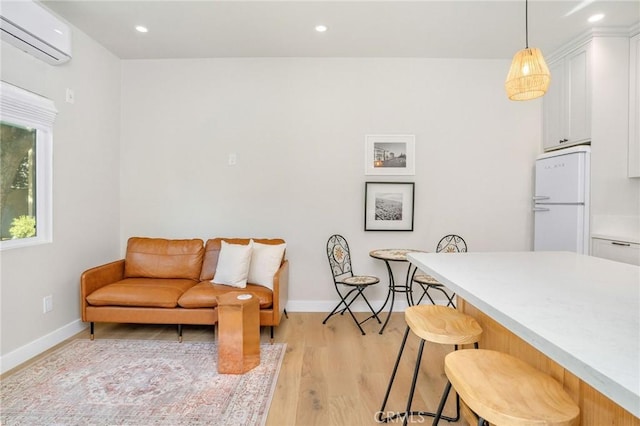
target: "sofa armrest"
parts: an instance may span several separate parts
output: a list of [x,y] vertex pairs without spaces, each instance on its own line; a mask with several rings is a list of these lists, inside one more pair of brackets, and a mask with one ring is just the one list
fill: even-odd
[[285,309],[288,301],[289,273],[289,260],[284,260],[274,276],[273,285],[273,305],[274,315],[276,319],[276,325],[278,325]]
[[122,280],[124,277],[124,269],[125,263],[124,259],[113,262],[92,268],[84,272],[81,276],[81,303],[82,317],[83,321],[86,321],[86,310],[87,304],[86,297],[96,290],[109,284]]

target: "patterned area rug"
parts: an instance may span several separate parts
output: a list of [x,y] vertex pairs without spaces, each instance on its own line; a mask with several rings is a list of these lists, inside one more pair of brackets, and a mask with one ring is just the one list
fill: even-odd
[[0,425],[241,425],[264,425],[286,348],[285,344],[261,345],[261,364],[244,375],[221,375],[217,373],[217,346],[212,342],[195,342],[120,340],[75,340],[23,370],[10,375],[0,383]]

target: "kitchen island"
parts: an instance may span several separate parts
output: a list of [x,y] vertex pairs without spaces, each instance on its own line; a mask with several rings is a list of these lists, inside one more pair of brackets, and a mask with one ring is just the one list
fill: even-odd
[[568,252],[503,252],[499,253],[473,253],[447,254],[425,253],[409,254],[408,258],[415,266],[433,276],[458,295],[458,308],[478,319],[484,331],[480,347],[503,351],[518,356],[558,380],[581,408],[581,425],[617,424],[640,425],[640,267]]

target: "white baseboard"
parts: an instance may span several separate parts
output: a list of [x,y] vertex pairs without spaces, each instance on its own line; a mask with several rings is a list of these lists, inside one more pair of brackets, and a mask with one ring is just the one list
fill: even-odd
[[[339,302],[335,300],[327,301],[292,300],[289,300],[286,308],[288,312],[331,312]],[[403,312],[408,306],[406,299],[398,296],[394,303],[393,312]],[[351,307],[352,312],[369,312],[369,309],[363,300],[357,300]],[[383,300],[369,300],[374,309],[379,309],[385,301]],[[434,300],[437,304],[446,305],[447,301],[444,297],[440,298],[434,298]],[[384,308],[384,312],[388,312],[389,308],[389,304]],[[421,302],[424,303],[429,303],[429,300]]]
[[78,319],[54,331],[31,342],[0,357],[0,375],[11,369],[23,363],[82,331],[87,328],[87,324]]

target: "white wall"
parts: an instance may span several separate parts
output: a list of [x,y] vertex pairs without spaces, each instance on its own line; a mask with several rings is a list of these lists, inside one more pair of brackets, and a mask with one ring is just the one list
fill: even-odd
[[[73,30],[73,59],[63,66],[51,66],[3,42],[1,46],[1,79],[54,100],[58,112],[54,128],[53,169],[53,243],[45,245],[2,251],[0,255],[1,275],[1,350],[3,371],[80,330],[79,277],[83,270],[116,258],[119,254],[119,141],[120,119],[120,60],[79,31]],[[43,315],[42,299],[45,295],[53,295],[54,311]],[[65,103],[65,88],[72,88],[75,92],[75,104]]]
[[[342,233],[350,241],[356,272],[387,276],[382,264],[368,257],[369,250],[384,247],[406,247],[434,250],[439,237],[449,232],[464,235],[472,251],[530,250],[532,243],[532,221],[531,206],[533,163],[541,148],[541,100],[522,103],[508,102],[502,86],[510,61],[496,60],[378,59],[329,59],[279,58],[275,59],[123,60],[121,158],[121,250],[130,236],[201,238],[224,236],[284,237],[288,243],[288,256],[291,262],[290,310],[328,309],[336,300],[325,252],[326,239],[333,233]],[[413,232],[363,232],[364,181],[416,181],[415,227]],[[414,134],[416,138],[416,175],[401,177],[364,176],[364,139],[366,134]],[[386,290],[383,283],[370,298],[382,301]],[[237,153],[237,166],[226,164],[230,153]]]

